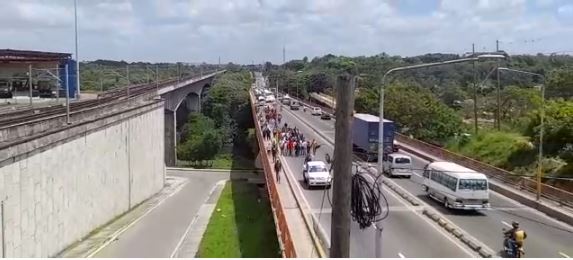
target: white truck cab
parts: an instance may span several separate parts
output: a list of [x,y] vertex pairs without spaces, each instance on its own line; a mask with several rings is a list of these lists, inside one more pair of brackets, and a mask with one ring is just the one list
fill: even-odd
[[383,161],[383,171],[391,177],[398,176],[404,176],[410,178],[412,174],[412,160],[410,156],[398,153],[391,153],[386,156]]

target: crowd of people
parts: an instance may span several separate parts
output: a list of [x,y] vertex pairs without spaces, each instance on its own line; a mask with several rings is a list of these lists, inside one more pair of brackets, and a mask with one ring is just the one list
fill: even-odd
[[277,181],[280,182],[280,172],[282,169],[282,165],[278,156],[280,155],[298,157],[305,156],[305,162],[313,159],[316,154],[317,149],[319,149],[320,145],[315,139],[309,140],[304,135],[296,126],[292,127],[285,122],[281,127],[282,115],[274,106],[270,104],[263,107],[258,107],[259,116],[259,120],[261,123],[262,132],[265,143],[266,152],[272,156],[272,160],[274,164],[274,169],[277,177]]

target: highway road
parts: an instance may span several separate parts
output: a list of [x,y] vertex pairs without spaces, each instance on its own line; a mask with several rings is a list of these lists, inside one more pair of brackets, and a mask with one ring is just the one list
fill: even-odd
[[113,242],[96,253],[93,257],[100,258],[133,258],[137,257],[148,258],[169,258],[178,247],[179,243],[185,235],[185,231],[192,221],[195,215],[208,196],[211,189],[215,186],[218,181],[228,179],[230,173],[206,172],[184,172],[176,170],[169,170],[168,174],[179,177],[187,178],[190,180],[183,187],[171,196],[167,198],[164,202],[123,233]]
[[[455,224],[482,242],[496,252],[501,249],[502,236],[501,232],[502,228],[508,228],[512,221],[518,221],[528,234],[525,246],[526,257],[564,257],[573,256],[573,227],[555,220],[533,209],[523,205],[494,192],[490,192],[490,201],[492,209],[484,211],[459,211],[446,209],[440,204],[426,197],[420,186],[420,176],[413,176],[412,179],[391,179],[407,191],[438,211]],[[291,111],[285,106],[285,118],[293,124],[304,129],[305,134],[310,132],[310,125],[328,138],[320,143],[329,143],[321,149],[326,149],[332,156],[334,135],[334,120],[322,120],[317,116],[312,116],[308,110],[305,114],[302,110],[296,111]],[[415,168],[422,169],[428,162],[411,154],[413,158]],[[419,236],[421,232],[408,234],[406,241],[410,242],[413,238]],[[400,214],[399,211],[390,213],[395,216]],[[430,252],[438,247],[432,246]],[[292,117],[293,113],[299,117]],[[422,223],[419,219],[414,221]],[[404,224],[414,224],[408,222]],[[423,243],[428,243],[430,240]]]
[[[450,235],[446,233],[421,214],[421,208],[412,207],[405,201],[390,192],[385,192],[392,213],[383,223],[384,229],[382,247],[383,257],[471,257],[475,255]],[[286,161],[285,170],[292,172],[303,192],[305,198],[313,212],[320,220],[321,225],[330,237],[331,206],[329,200],[324,194],[324,189],[307,189],[303,183],[302,170],[303,157],[293,157],[285,156]],[[351,257],[375,257],[374,230],[373,226],[364,230],[360,230],[357,223],[353,222],[351,228]],[[308,127],[287,113],[283,113],[283,121],[300,129],[308,140],[317,139],[323,145],[318,150],[315,158],[323,160],[326,153],[333,154],[333,146],[320,141],[319,136]],[[330,198],[332,197],[332,189],[328,190]]]

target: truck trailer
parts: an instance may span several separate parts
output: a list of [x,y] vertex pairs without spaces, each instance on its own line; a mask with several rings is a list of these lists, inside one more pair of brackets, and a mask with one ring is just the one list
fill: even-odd
[[[377,161],[378,152],[379,118],[380,117],[368,114],[356,113],[354,116],[352,126],[352,130],[353,150],[358,156],[367,161]],[[383,123],[384,131],[384,137],[383,142],[384,150],[384,154],[388,154],[396,151],[394,144],[394,139],[395,125],[393,121],[384,119]]]

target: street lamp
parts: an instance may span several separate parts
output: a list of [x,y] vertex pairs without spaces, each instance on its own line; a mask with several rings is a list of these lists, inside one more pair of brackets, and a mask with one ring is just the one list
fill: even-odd
[[384,92],[386,77],[390,74],[394,72],[413,70],[423,68],[441,66],[445,65],[461,63],[479,61],[495,60],[502,59],[506,59],[508,55],[496,54],[483,54],[474,57],[464,58],[459,59],[440,62],[420,64],[408,66],[394,68],[389,70],[383,75],[381,85],[379,105],[379,115],[380,119],[379,123],[378,154],[378,161],[377,165],[379,174],[383,173],[382,172],[382,163],[384,148],[384,143],[383,139],[384,135],[383,125],[384,111]]
[[[298,76],[296,76],[296,97],[299,98],[299,87]],[[299,74],[303,72],[304,71],[300,70],[295,73],[298,74]]]
[[76,76],[77,94],[78,100],[80,97],[80,70],[78,52],[78,31],[77,27],[78,23],[77,10],[77,0],[74,0],[74,18],[75,38],[75,46],[76,66]]
[[[489,60],[503,59],[507,58],[507,54],[483,54],[477,56],[446,61],[413,65],[394,68],[389,70],[383,75],[381,84],[379,110],[379,125],[378,148],[378,161],[377,166],[379,175],[381,175],[383,171],[384,133],[383,123],[384,121],[384,89],[387,76],[394,72],[413,70],[423,68],[447,65],[451,64]],[[376,249],[375,253],[377,258],[381,257],[381,248],[379,248],[382,240],[382,228],[381,223],[375,223],[376,230],[375,241],[376,245]]]
[[544,125],[545,109],[545,89],[546,79],[544,75],[537,73],[530,72],[513,69],[503,67],[499,67],[497,71],[506,71],[516,73],[524,74],[533,76],[537,76],[541,78],[543,83],[541,86],[541,95],[542,101],[540,113],[540,126],[539,147],[538,156],[537,183],[537,187],[536,198],[539,202],[541,195],[541,182],[542,168],[543,146]]

